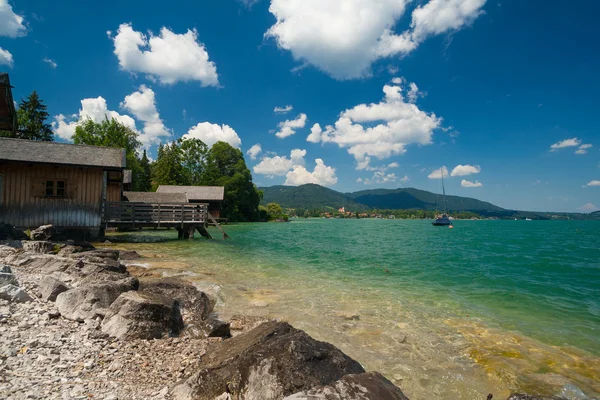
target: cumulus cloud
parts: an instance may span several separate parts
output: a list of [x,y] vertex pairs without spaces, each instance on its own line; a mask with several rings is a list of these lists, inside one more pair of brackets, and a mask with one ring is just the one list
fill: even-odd
[[252,160],[255,160],[260,153],[262,152],[262,148],[260,144],[256,144],[252,146],[246,153]]
[[588,213],[593,212],[600,210],[598,207],[591,203],[588,203],[578,208],[579,211],[584,213]]
[[283,176],[296,166],[304,166],[305,162],[304,158],[306,155],[306,150],[297,149],[293,149],[290,154],[290,157],[276,155],[271,157],[267,156],[263,157],[260,163],[253,167],[254,173],[270,176]]
[[223,125],[214,124],[207,122],[202,122],[191,128],[183,137],[184,139],[191,138],[201,139],[209,147],[220,141],[226,142],[236,148],[240,148],[242,143],[240,138],[234,129],[225,124]]
[[12,38],[23,36],[27,35],[27,29],[24,23],[24,18],[13,11],[12,6],[8,2],[8,0],[0,0],[0,36],[4,36]]
[[307,120],[307,114],[301,113],[296,119],[292,120],[287,120],[279,124],[280,130],[275,134],[279,138],[285,138],[291,136],[295,134],[297,129],[304,128],[306,124]]
[[304,166],[298,165],[294,166],[293,170],[286,174],[286,178],[285,185],[295,186],[312,183],[324,186],[330,186],[336,184],[338,180],[336,176],[336,169],[326,165],[322,159],[315,159],[316,165],[312,172],[308,171]]
[[319,143],[321,140],[321,134],[323,131],[320,125],[321,124],[315,123],[311,129],[311,134],[307,137],[306,141],[313,143]]
[[137,120],[143,122],[144,127],[138,139],[147,147],[154,144],[160,144],[161,138],[171,136],[171,132],[167,129],[159,115],[156,105],[155,94],[153,90],[145,85],[141,85],[137,91],[125,97],[124,101],[121,103],[121,107],[134,115]]
[[379,59],[394,56],[403,56],[416,49],[421,42],[430,36],[460,29],[473,21],[482,13],[481,9],[487,0],[433,0],[413,11],[411,27],[398,34],[392,29],[403,15],[410,0],[271,0],[269,11],[276,17],[276,23],[266,32],[265,37],[274,38],[280,48],[290,51],[295,59],[304,65],[309,63],[337,79],[353,79],[370,75],[371,64]]
[[274,112],[278,114],[286,114],[293,110],[293,106],[289,105],[288,105],[284,107],[276,107],[274,108]]
[[552,152],[556,151],[563,148],[572,147],[576,147],[581,145],[581,140],[577,138],[573,138],[569,139],[566,139],[556,143],[550,146]]
[[364,179],[364,183],[365,185],[376,184],[384,184],[390,182],[394,182],[398,180],[398,177],[394,174],[396,173],[390,173],[386,174],[385,172],[381,171],[376,171],[371,178],[366,178]]
[[591,181],[585,185],[583,186],[585,187],[589,187],[600,186],[600,180],[593,180]]
[[42,60],[47,63],[53,68],[57,68],[57,63],[53,60],[47,57]]
[[431,144],[434,130],[440,127],[442,120],[432,113],[428,113],[421,110],[415,105],[405,101],[403,84],[405,80],[398,78],[393,85],[385,85],[383,89],[385,96],[381,102],[370,104],[361,104],[342,112],[334,126],[327,126],[325,131],[319,132],[320,126],[306,139],[311,142],[334,143],[341,148],[346,148],[349,154],[353,155],[358,162],[364,162],[366,157],[371,156],[383,159],[395,155],[405,154],[407,146],[413,144],[424,145]]
[[163,26],[159,35],[155,36],[151,33],[145,35],[134,30],[129,23],[120,24],[117,34],[113,37],[109,34],[114,44],[114,53],[118,58],[120,66],[123,70],[135,73],[148,74],[152,79],[157,78],[164,84],[173,84],[177,82],[198,81],[204,86],[219,86],[216,64],[209,60],[209,55],[204,45],[198,41],[198,35],[196,30],[189,30],[184,34],[177,34]]
[[481,187],[484,185],[478,181],[473,182],[466,180],[462,180],[461,182],[461,186],[465,188],[476,188]]
[[435,170],[430,174],[428,176],[429,179],[440,179],[442,178],[442,174],[443,172],[443,176],[446,177],[448,176],[448,170],[446,166],[444,166],[440,168],[436,170]]
[[11,53],[8,51],[0,47],[0,65],[7,65],[8,67],[12,67],[14,63],[13,57]]
[[71,140],[77,125],[88,118],[95,122],[100,123],[106,119],[114,119],[131,129],[137,132],[135,120],[131,117],[127,115],[122,115],[117,112],[108,109],[106,100],[100,96],[96,98],[88,98],[81,100],[81,108],[78,114],[67,116],[60,114],[54,117],[55,119],[52,123],[52,128],[55,134],[61,138],[67,140]]
[[578,150],[575,151],[575,155],[576,154],[580,155],[587,154],[587,150],[593,147],[593,145],[589,144],[583,144],[579,146]]
[[459,176],[467,176],[473,174],[477,174],[481,172],[481,170],[480,166],[462,165],[458,165],[452,170],[451,175],[452,177]]

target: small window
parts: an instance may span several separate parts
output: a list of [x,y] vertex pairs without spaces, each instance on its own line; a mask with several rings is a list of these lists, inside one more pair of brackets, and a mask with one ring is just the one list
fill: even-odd
[[65,181],[54,181],[48,180],[47,182],[46,180],[45,191],[45,197],[64,197],[66,196],[66,192]]

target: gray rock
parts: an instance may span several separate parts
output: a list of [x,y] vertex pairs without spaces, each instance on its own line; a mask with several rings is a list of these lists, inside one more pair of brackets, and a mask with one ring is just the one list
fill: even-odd
[[142,339],[157,339],[181,330],[182,320],[175,302],[167,297],[154,294],[130,291],[122,294],[112,303],[102,323],[102,331],[121,340]]
[[286,397],[283,400],[408,400],[401,390],[380,374],[377,372],[369,372],[367,373],[352,375],[346,375],[331,385],[318,387]]
[[513,394],[506,400],[568,400],[562,397],[551,397],[536,395],[521,394],[515,393],[517,394]]
[[0,240],[0,246],[6,246],[11,247],[16,249],[20,249],[23,248],[22,243],[20,240]]
[[0,273],[0,286],[9,285],[19,286],[18,280],[17,280],[16,276],[11,273],[1,272]]
[[120,251],[119,252],[119,260],[123,260],[127,261],[140,259],[141,257],[136,251],[132,251],[122,250]]
[[74,254],[80,253],[85,251],[84,247],[72,245],[64,245],[57,254],[58,256],[63,257],[68,257]]
[[0,264],[0,273],[5,273],[12,274],[12,270],[10,266],[6,265],[4,265]]
[[41,296],[42,300],[54,302],[59,294],[60,294],[71,289],[68,286],[62,282],[50,276],[45,276],[41,281],[39,285],[39,289]]
[[206,320],[202,322],[201,326],[205,336],[208,337],[217,337],[230,338],[231,336],[230,327],[229,323],[221,320],[215,315],[210,315]]
[[329,385],[348,374],[359,374],[366,371],[355,361],[330,344],[314,340],[304,332],[296,329],[286,323],[278,322],[268,322],[251,331],[218,344],[204,356],[199,364],[199,370],[186,380],[172,389],[171,394],[174,400],[190,400],[200,398],[212,399],[223,394],[225,387],[232,393],[233,397],[249,400],[276,400],[321,385]]
[[54,253],[55,248],[55,244],[51,242],[47,241],[23,241],[22,246],[25,251],[42,254],[47,254]]
[[56,231],[53,225],[43,225],[34,230],[31,231],[31,240],[43,241],[50,240],[56,233]]
[[82,286],[59,294],[56,300],[56,305],[59,311],[65,318],[73,320],[82,321],[89,318],[103,317],[106,313],[109,306],[123,293],[132,290],[136,290],[139,285],[139,281],[135,278],[129,278],[115,282],[111,282]]
[[213,309],[213,304],[209,298],[205,293],[198,290],[194,285],[176,278],[163,278],[159,279],[147,279],[140,282],[140,292],[162,295],[177,301],[184,323],[184,328],[182,334],[189,337],[205,337],[208,329],[205,323]]
[[13,285],[5,285],[0,288],[0,299],[8,300],[10,302],[22,303],[29,302],[33,301],[33,298],[28,294],[23,289]]

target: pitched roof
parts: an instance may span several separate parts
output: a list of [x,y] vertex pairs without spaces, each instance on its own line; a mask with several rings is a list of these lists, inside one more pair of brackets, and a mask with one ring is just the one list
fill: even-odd
[[70,144],[53,142],[33,141],[20,139],[0,138],[0,160],[36,163],[69,165],[99,167],[121,169],[126,167],[125,150],[118,148]]
[[169,193],[147,192],[123,192],[123,196],[130,202],[151,203],[155,204],[160,203],[188,203],[187,197],[185,193]]
[[224,198],[224,187],[220,186],[180,186],[160,185],[157,190],[157,192],[164,193],[184,193],[187,195],[187,199],[191,201],[222,201]]

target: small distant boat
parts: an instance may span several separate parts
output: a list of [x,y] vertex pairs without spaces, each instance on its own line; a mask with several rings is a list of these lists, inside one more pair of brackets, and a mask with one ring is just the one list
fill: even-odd
[[432,225],[437,226],[447,226],[452,227],[452,222],[449,217],[447,213],[447,204],[445,192],[444,181],[443,182],[444,167],[441,168],[442,179],[443,201],[443,203],[444,211],[442,215],[436,218],[436,219],[432,224]]
[[532,221],[532,219],[528,218],[524,219],[527,221]]

